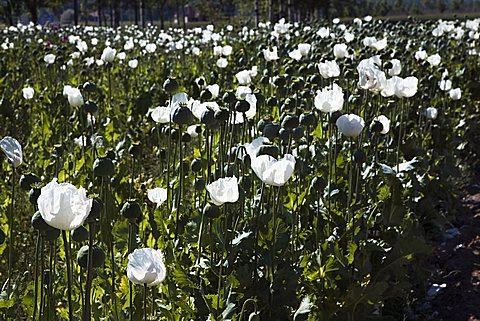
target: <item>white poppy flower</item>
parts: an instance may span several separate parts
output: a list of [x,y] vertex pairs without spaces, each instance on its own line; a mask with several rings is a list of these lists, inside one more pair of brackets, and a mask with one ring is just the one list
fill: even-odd
[[438,82],[439,88],[443,91],[449,91],[451,89],[452,85],[452,84],[451,80],[447,79],[443,79]]
[[433,107],[428,107],[425,112],[425,117],[426,115],[427,119],[432,120],[436,119],[438,115],[438,111],[437,109]]
[[101,60],[104,62],[109,62],[109,63],[113,62],[116,55],[116,49],[112,49],[111,47],[106,47],[103,51],[103,52],[101,56]]
[[346,114],[339,117],[336,122],[337,127],[343,135],[354,138],[359,136],[364,127],[364,122],[363,118],[357,115],[353,114]]
[[428,55],[426,51],[422,49],[419,49],[415,54],[415,59],[418,60],[424,60],[428,58]]
[[320,73],[323,78],[327,78],[338,77],[340,74],[340,69],[338,65],[335,60],[330,60],[332,61],[327,61],[318,64],[319,71]]
[[34,89],[30,87],[27,87],[22,89],[22,94],[25,99],[28,100],[32,99],[34,96]]
[[379,133],[383,134],[387,134],[389,132],[390,126],[390,121],[385,115],[381,115],[375,118],[372,120],[380,122],[382,125],[382,131]]
[[170,119],[171,112],[171,108],[169,107],[160,107],[162,106],[149,110],[151,118],[157,123],[169,123]]
[[137,59],[133,59],[128,61],[128,66],[133,69],[137,68],[138,64],[138,60]]
[[317,91],[317,95],[316,95],[314,103],[316,108],[323,112],[327,112],[330,113],[341,110],[344,102],[344,96],[341,88],[335,82],[330,86],[326,87],[321,90]]
[[311,44],[305,43],[301,43],[297,45],[298,50],[302,56],[307,56],[309,53],[311,49]]
[[209,90],[212,95],[212,99],[216,99],[219,95],[219,85],[217,84],[213,84],[211,85],[207,85],[207,90]]
[[461,99],[461,89],[459,88],[454,88],[456,89],[451,89],[449,92],[449,94],[450,98],[454,100],[458,100]]
[[402,67],[401,62],[397,59],[393,59],[389,61],[392,63],[392,68],[388,70],[388,75],[391,76],[397,76],[401,73]]
[[432,66],[436,66],[440,64],[441,60],[441,58],[439,54],[435,54],[430,56],[427,58],[428,63]]
[[48,64],[53,64],[55,62],[56,58],[57,57],[53,54],[48,54],[44,56],[44,61]]
[[228,56],[232,54],[233,48],[229,45],[227,45],[222,48],[222,55],[224,56]]
[[245,70],[238,72],[235,76],[240,84],[242,85],[246,85],[250,84],[251,80],[251,75],[250,70]]
[[263,51],[263,53],[265,60],[270,61],[274,60],[278,60],[279,58],[276,45],[271,49],[273,50],[265,49]]
[[268,185],[277,186],[283,186],[290,178],[294,172],[295,166],[296,161],[294,156],[290,154],[286,154],[282,159],[278,160],[273,157],[269,155],[261,155],[252,159],[251,162],[251,166],[253,170],[259,179],[264,183]]
[[0,149],[3,151],[7,158],[13,166],[13,167],[17,167],[22,163],[23,159],[23,155],[22,148],[19,142],[15,139],[9,136],[7,136],[0,140]]
[[89,214],[92,206],[92,199],[87,198],[86,191],[83,187],[77,188],[71,184],[67,183],[58,184],[56,178],[51,182],[49,183],[41,189],[41,193],[37,201],[40,214],[47,224],[55,228],[62,230],[72,230],[82,225]]
[[164,203],[167,199],[167,189],[161,188],[156,188],[152,189],[148,189],[147,192],[147,196],[149,200],[153,203],[156,203],[158,207],[159,206]]
[[236,176],[231,177],[221,178],[213,182],[206,187],[207,191],[208,191],[212,201],[215,205],[220,206],[226,203],[234,203],[238,201],[239,196],[238,181]]
[[222,68],[226,68],[228,64],[228,63],[227,59],[223,58],[219,58],[216,63],[217,67]]
[[288,53],[289,57],[297,61],[298,61],[302,58],[302,54],[301,54],[300,50],[296,49]]
[[333,50],[334,56],[337,58],[341,59],[347,57],[348,55],[347,45],[343,43],[339,44],[335,44]]
[[69,104],[73,107],[79,107],[83,105],[84,103],[83,97],[79,89],[66,85],[68,86],[64,86],[63,94],[67,96]]
[[164,262],[163,254],[161,250],[157,250],[150,248],[145,248],[141,249],[137,249],[132,253],[128,255],[127,274],[128,279],[133,283],[139,285],[143,285],[145,284],[150,287],[157,285],[164,281],[166,277],[166,268]]

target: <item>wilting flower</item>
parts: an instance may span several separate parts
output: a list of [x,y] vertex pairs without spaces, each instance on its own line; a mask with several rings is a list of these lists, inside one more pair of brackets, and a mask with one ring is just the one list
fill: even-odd
[[221,178],[209,184],[206,188],[209,193],[213,203],[219,207],[225,203],[234,203],[238,200],[239,196],[238,181],[236,176],[231,177]]
[[321,111],[331,113],[336,111],[341,110],[344,102],[344,96],[341,87],[334,83],[330,86],[326,87],[321,90],[317,91],[317,94],[315,98],[315,107]]
[[363,118],[357,115],[353,114],[346,114],[339,117],[336,122],[337,127],[343,135],[354,138],[359,136],[364,127],[364,122]]
[[106,47],[103,51],[102,56],[101,54],[101,59],[102,61],[111,63],[115,59],[116,53],[116,49],[112,49],[111,47]]
[[389,132],[390,126],[390,121],[385,115],[381,115],[375,118],[372,120],[380,122],[382,125],[382,130],[379,132],[382,134],[386,134]]
[[51,182],[49,183],[41,189],[41,193],[37,201],[39,210],[42,217],[48,225],[61,230],[72,230],[82,225],[89,214],[92,206],[92,199],[87,198],[86,191],[83,187],[77,188],[71,184],[67,183],[58,184],[56,178]]
[[450,98],[454,100],[458,100],[461,99],[461,89],[459,88],[454,88],[456,89],[451,89],[449,92],[449,94]]
[[19,142],[15,139],[9,136],[7,136],[0,140],[0,148],[4,153],[9,161],[11,162],[14,167],[18,167],[22,162],[23,161],[23,157],[22,148]]
[[259,179],[264,183],[268,185],[277,186],[283,186],[290,178],[294,172],[295,166],[296,161],[294,156],[290,154],[286,154],[282,159],[278,160],[273,157],[269,155],[261,155],[252,159],[251,162],[251,166],[253,170]]
[[128,255],[127,276],[132,283],[139,285],[143,285],[145,284],[150,287],[160,284],[166,277],[166,268],[163,259],[163,254],[161,250],[157,250],[150,248],[145,248],[141,249],[137,249],[132,253]]
[[155,188],[153,189],[148,189],[147,192],[147,196],[149,200],[153,203],[157,204],[157,206],[159,206],[164,203],[167,199],[167,189],[161,188]]
[[338,77],[340,74],[340,69],[338,65],[335,60],[330,60],[332,61],[327,61],[318,64],[319,71],[322,77],[325,78]]
[[438,115],[438,111],[437,109],[433,107],[430,107],[426,109],[425,114],[427,118],[428,119],[432,120],[436,119]]

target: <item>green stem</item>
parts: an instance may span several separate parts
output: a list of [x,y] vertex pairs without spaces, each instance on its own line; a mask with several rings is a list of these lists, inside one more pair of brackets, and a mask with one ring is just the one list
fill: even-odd
[[144,321],[147,321],[147,286],[146,282],[143,286],[144,305]]
[[13,233],[14,217],[13,218],[14,210],[15,188],[16,183],[15,180],[16,168],[12,166],[12,197],[10,205],[9,216],[8,215],[9,227],[9,253],[8,274],[9,284],[11,284],[13,269],[13,263],[14,257],[13,253],[14,249],[14,237]]
[[72,273],[70,264],[69,247],[70,247],[67,238],[66,231],[62,230],[62,235],[64,246],[65,254],[65,258],[67,270],[67,294],[68,298],[69,316],[69,320],[73,320],[73,313],[72,292]]

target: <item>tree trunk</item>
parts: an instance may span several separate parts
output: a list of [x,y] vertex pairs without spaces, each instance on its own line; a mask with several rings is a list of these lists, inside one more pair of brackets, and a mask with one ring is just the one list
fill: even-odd
[[185,5],[186,4],[182,3],[182,15],[183,27],[185,31],[186,29],[186,19],[185,15],[186,17]]
[[114,0],[114,11],[115,23],[115,27],[119,27],[120,25],[121,16],[120,14],[121,12],[119,8],[119,0]]
[[32,0],[28,2],[29,6],[29,10],[31,17],[31,21],[35,24],[36,24],[38,20],[37,5],[37,0]]
[[[78,0],[74,0],[73,2],[74,10],[74,25],[78,25],[79,19]],[[35,0],[34,2],[36,2]]]
[[258,27],[260,18],[259,15],[259,0],[255,0],[254,10],[255,12],[255,22],[257,29]]
[[163,31],[165,29],[164,24],[164,11],[165,3],[166,2],[162,1],[160,7],[160,26]]
[[113,7],[114,3],[113,4],[114,0],[111,0],[110,3],[110,25],[113,29],[114,25],[114,11]]
[[138,4],[138,0],[134,0],[134,15],[135,25],[138,25],[139,19]]
[[145,14],[145,0],[140,0],[141,2],[141,16],[142,28],[145,28],[146,23]]
[[6,14],[6,20],[8,21],[9,25],[13,25],[13,21],[12,8],[11,1],[9,0],[7,0],[6,5],[5,16]]
[[269,20],[272,24],[274,21],[274,8],[273,4],[274,0],[269,0]]
[[180,9],[178,0],[176,0],[176,4],[175,2],[176,6],[177,18],[177,27],[180,28]]

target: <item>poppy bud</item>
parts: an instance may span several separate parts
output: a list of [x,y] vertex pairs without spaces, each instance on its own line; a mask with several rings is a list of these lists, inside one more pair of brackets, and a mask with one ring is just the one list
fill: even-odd
[[130,220],[134,220],[140,218],[142,215],[142,211],[139,203],[135,201],[127,201],[125,203],[120,211],[120,214],[124,217]]
[[87,113],[93,114],[97,112],[98,110],[98,105],[94,102],[87,101],[83,106],[84,111]]
[[302,113],[299,120],[301,125],[306,126],[314,126],[316,123],[316,119],[315,114],[311,113],[308,114]]
[[47,241],[53,241],[57,239],[60,235],[60,230],[56,228],[51,228],[50,226],[50,228],[44,231],[44,236]]
[[207,203],[204,208],[203,210],[203,214],[207,217],[214,219],[220,216],[220,208],[215,205],[208,203]]
[[304,135],[305,132],[303,127],[301,126],[296,128],[295,128],[292,133],[292,137],[296,140],[300,140]]
[[192,171],[196,173],[200,171],[201,171],[202,167],[202,161],[199,159],[194,159],[191,163],[191,167]]
[[264,126],[263,135],[268,138],[268,139],[273,140],[277,137],[280,129],[280,125],[271,123]]
[[291,130],[285,128],[281,128],[279,132],[278,136],[280,140],[287,141],[289,137],[291,134]]
[[265,155],[269,155],[275,158],[275,159],[278,158],[279,152],[279,148],[273,145],[263,145],[259,147],[258,152],[256,156]]
[[72,239],[76,242],[82,242],[88,240],[89,234],[88,230],[82,225],[77,228],[71,231],[71,235]]
[[[102,248],[101,248],[97,245],[93,245],[92,250],[92,259],[91,266],[94,268],[102,267],[105,261],[105,253]],[[82,246],[77,254],[77,262],[81,267],[86,268],[87,268],[89,247],[88,245],[83,245],[85,246]]]
[[37,205],[37,200],[41,193],[41,189],[39,188],[32,188],[29,192],[29,202],[33,205]]
[[41,231],[45,231],[52,228],[44,221],[39,211],[36,211],[32,217],[31,222],[32,227],[36,230]]
[[383,130],[383,126],[381,122],[379,121],[374,121],[371,125],[371,131],[375,133],[379,133]]
[[178,83],[175,79],[169,78],[164,82],[163,86],[164,90],[170,93],[176,92],[177,91],[179,87]]
[[216,121],[215,116],[215,112],[209,109],[208,109],[204,111],[201,116],[201,123],[202,123],[208,126],[209,125],[214,124]]
[[244,113],[248,111],[250,109],[250,105],[247,101],[243,100],[238,100],[235,105],[235,110],[238,112]]
[[19,184],[22,190],[28,191],[32,188],[32,184],[40,182],[40,179],[35,174],[31,173],[23,175],[22,175],[20,179]]
[[215,112],[215,119],[219,121],[227,121],[229,117],[229,113],[228,110],[224,109],[220,109],[216,111]]
[[296,116],[287,115],[283,120],[282,123],[282,127],[286,128],[291,129],[295,128],[299,126],[299,118]]
[[206,185],[205,179],[203,177],[199,177],[194,180],[194,186],[195,190],[200,191],[204,190]]
[[212,97],[212,93],[208,90],[203,90],[200,94],[200,99],[204,101],[210,100]]
[[362,164],[366,162],[367,158],[366,154],[363,150],[359,149],[358,149],[354,152],[353,156],[353,160],[358,164]]
[[93,165],[93,170],[94,176],[103,177],[108,177],[113,175],[114,173],[114,165],[111,159],[106,157],[101,157],[96,159]]
[[312,189],[318,192],[324,190],[326,186],[327,185],[325,179],[322,177],[318,176],[313,178],[310,185]]
[[234,93],[232,92],[226,92],[223,96],[222,98],[225,103],[230,104],[235,102],[236,98]]
[[257,124],[257,129],[259,132],[263,132],[264,128],[266,124],[271,123],[271,121],[267,119],[260,119]]
[[1,229],[0,230],[0,245],[1,245],[5,242],[6,238],[5,232]]
[[266,102],[269,107],[273,107],[277,105],[277,100],[273,97],[269,97]]
[[98,89],[95,83],[89,82],[85,82],[82,89],[86,92],[94,92]]
[[103,208],[103,204],[99,199],[95,198],[93,198],[92,203],[92,208],[91,206],[90,212],[87,218],[88,221],[91,222],[95,220],[100,218],[100,215]]

